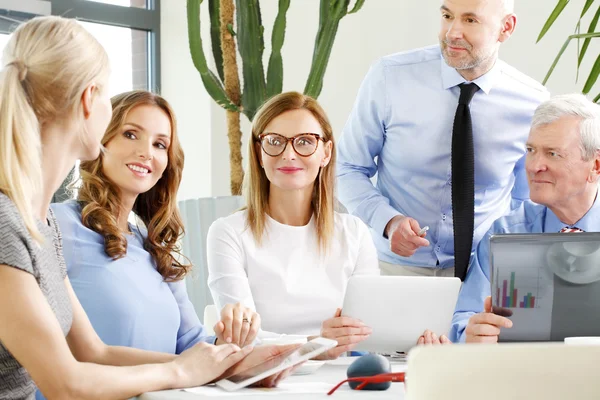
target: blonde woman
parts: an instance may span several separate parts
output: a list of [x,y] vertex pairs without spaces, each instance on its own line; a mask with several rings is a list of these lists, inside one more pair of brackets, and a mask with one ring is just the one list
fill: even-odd
[[334,180],[335,150],[332,129],[323,110],[314,99],[293,91],[276,96],[263,105],[254,118],[248,156],[249,166],[245,184],[247,208],[215,222],[208,232],[208,250],[209,286],[218,307],[240,302],[260,313],[263,330],[259,337],[281,334],[319,335],[337,340],[339,345],[324,356],[333,359],[370,335],[371,330],[360,321],[339,316],[348,278],[355,274],[379,274],[377,255],[367,227],[357,217],[334,212]]
[[[147,91],[135,90],[112,97],[112,119],[101,142],[106,150],[95,160],[82,162],[78,200],[52,205],[62,233],[64,255],[71,284],[98,335],[107,344],[178,354],[202,341],[215,344],[234,343],[241,347],[252,343],[260,326],[257,314],[239,304],[223,308],[221,321],[214,327],[217,337],[207,335],[188,297],[183,278],[192,266],[178,260],[178,242],[184,231],[177,205],[177,196],[184,165],[184,153],[179,140],[174,112],[168,102],[160,96]],[[254,322],[251,330],[242,332],[243,318]],[[138,217],[143,226],[127,222],[132,212]]]
[[251,348],[240,349],[234,345],[216,346],[200,343],[179,356],[106,345],[96,335],[69,282],[62,254],[60,232],[49,206],[51,198],[77,159],[91,160],[99,156],[101,139],[111,118],[111,107],[107,89],[109,66],[107,55],[101,45],[75,21],[58,17],[40,17],[23,24],[14,32],[5,49],[0,72],[0,399],[33,399],[36,385],[48,399],[87,399],[128,398],[146,391],[198,385],[214,380],[231,367],[243,365]]

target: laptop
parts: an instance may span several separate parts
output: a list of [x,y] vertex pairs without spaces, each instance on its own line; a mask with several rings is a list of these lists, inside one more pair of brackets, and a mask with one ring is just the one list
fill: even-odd
[[404,400],[490,400],[525,399],[562,400],[568,399],[587,400],[600,399],[600,381],[598,377],[598,360],[600,360],[600,346],[569,346],[557,343],[514,343],[512,344],[466,344],[442,346],[418,346],[409,352]]
[[565,337],[576,336],[600,336],[600,232],[565,234],[558,233],[532,234],[508,234],[492,235],[490,242],[491,290],[494,313],[509,314],[514,326],[509,329],[503,329],[499,337],[499,341],[563,341]]
[[439,335],[448,334],[461,285],[460,279],[444,277],[416,277],[357,275],[349,279],[343,303],[342,315],[359,319],[374,330],[368,338],[357,345],[353,350],[393,354],[397,352],[405,352],[415,345],[418,339],[427,328]]

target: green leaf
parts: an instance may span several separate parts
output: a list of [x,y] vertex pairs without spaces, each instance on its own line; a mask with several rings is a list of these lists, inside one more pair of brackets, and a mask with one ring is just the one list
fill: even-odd
[[540,41],[544,36],[553,24],[569,2],[569,0],[558,0],[558,2],[545,24],[536,41],[536,43]]
[[221,47],[220,26],[220,0],[209,0],[209,13],[211,26],[210,30],[211,38],[211,44],[213,56],[219,77],[220,77],[221,82],[224,82],[223,61],[223,56]]
[[323,80],[341,19],[347,14],[349,0],[321,0],[321,11],[319,28],[315,42],[315,46],[312,59],[311,68],[304,91],[305,94],[314,98],[318,98],[323,86]]
[[594,99],[593,101],[596,103],[598,103],[600,100],[600,94],[598,94]]
[[[597,25],[600,18],[600,6],[599,6],[593,18],[590,23],[587,33],[591,33],[595,32],[596,28]],[[591,41],[591,38],[586,38],[582,46],[581,50],[579,54],[578,63],[578,67],[580,66],[582,62]]]
[[235,37],[236,35],[233,25],[230,22],[228,25],[227,23],[227,28],[228,32],[233,36],[231,37]]
[[580,19],[584,17],[584,16],[587,12],[595,0],[587,0],[582,11],[581,16],[580,14]]
[[237,32],[237,39],[238,47],[243,63],[243,80],[242,107],[245,115],[252,120],[257,110],[266,99],[266,87],[263,64],[264,41],[259,2],[258,0],[236,0]]
[[271,42],[272,51],[269,61],[267,72],[267,99],[282,92],[283,82],[283,63],[281,51],[284,43],[286,26],[286,14],[290,5],[290,0],[279,0],[279,4],[278,13],[275,20],[272,33]]
[[348,12],[348,14],[352,14],[357,12],[361,9],[365,2],[365,0],[356,0],[356,2],[354,6],[351,11]]
[[587,80],[582,91],[585,95],[589,93],[596,82],[598,77],[600,74],[600,55],[598,55],[593,67]]
[[216,75],[208,68],[206,58],[203,49],[203,45],[201,37],[200,20],[200,5],[203,0],[187,0],[188,39],[192,60],[194,65],[200,74],[204,87],[217,104],[226,109],[232,111],[239,111],[238,107],[230,101],[221,83]]
[[542,84],[545,85],[550,77],[562,55],[568,46],[571,40],[576,39],[585,39],[589,38],[600,37],[600,32],[595,33],[575,34],[568,37],[556,57],[548,72],[543,81]]

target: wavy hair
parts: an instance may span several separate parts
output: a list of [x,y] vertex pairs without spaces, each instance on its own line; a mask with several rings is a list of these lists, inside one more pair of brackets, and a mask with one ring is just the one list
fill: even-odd
[[333,131],[327,116],[322,108],[315,99],[297,92],[286,92],[273,97],[263,104],[254,117],[252,125],[252,135],[248,145],[249,170],[244,179],[244,194],[246,199],[247,219],[247,224],[253,234],[255,241],[260,245],[263,237],[270,190],[270,183],[260,163],[256,145],[259,141],[259,136],[273,119],[288,111],[304,109],[310,112],[319,123],[323,131],[323,143],[332,142],[331,158],[329,163],[320,169],[313,188],[312,207],[314,215],[318,241],[320,250],[326,250],[332,240],[334,220],[334,188],[336,155]]
[[[191,268],[191,264],[185,264],[179,261],[176,256],[182,257],[178,243],[179,238],[184,234],[184,226],[176,203],[177,193],[181,181],[184,162],[184,153],[178,138],[175,115],[169,103],[162,97],[147,91],[136,90],[117,95],[111,99],[113,112],[112,119],[102,140],[102,146],[108,143],[122,130],[128,115],[135,107],[143,105],[155,106],[167,114],[171,124],[171,139],[168,151],[168,163],[164,173],[154,187],[137,197],[132,210],[145,225],[148,233],[143,246],[151,255],[156,264],[157,270],[167,282],[181,280]],[[85,226],[104,236],[106,254],[115,260],[126,256],[127,240],[124,233],[119,229],[117,221],[121,211],[120,190],[103,172],[103,153],[97,160],[81,162],[81,185],[78,195],[78,200],[82,207],[82,221]]]
[[81,97],[87,87],[95,83],[98,90],[93,92],[94,97],[103,90],[109,74],[109,61],[105,50],[93,36],[74,20],[54,16],[38,17],[20,25],[12,35],[3,52],[0,74],[0,191],[13,201],[30,233],[38,242],[44,241],[36,225],[31,200],[42,186],[41,145],[41,127],[45,124],[59,119],[68,121],[79,117],[79,134],[83,145],[91,145],[85,135]]

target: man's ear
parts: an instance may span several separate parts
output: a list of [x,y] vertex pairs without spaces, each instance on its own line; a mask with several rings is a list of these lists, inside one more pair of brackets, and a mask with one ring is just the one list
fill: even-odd
[[507,41],[514,32],[516,26],[517,20],[515,14],[510,14],[503,19],[503,21],[500,33],[498,40],[501,43]]
[[595,157],[593,161],[592,168],[589,175],[588,180],[591,183],[598,182],[598,178],[600,177],[600,151],[597,151],[596,157]]
[[92,105],[94,100],[94,95],[97,89],[96,84],[91,84],[85,89],[81,97],[81,101],[85,119],[89,118],[92,109]]

